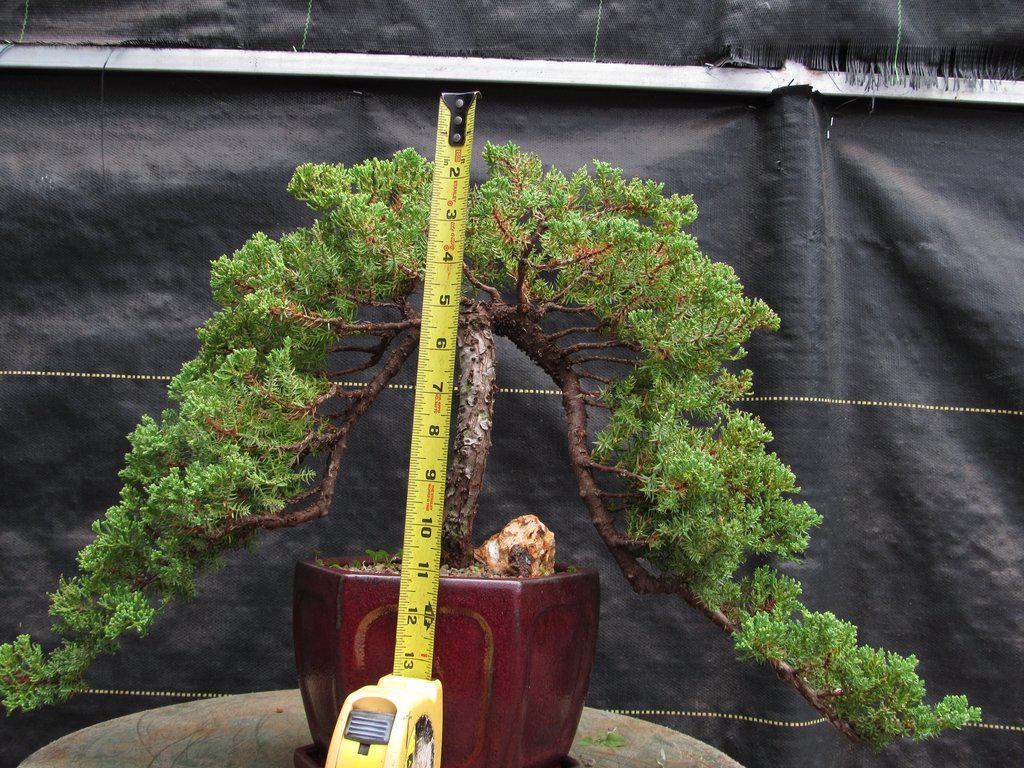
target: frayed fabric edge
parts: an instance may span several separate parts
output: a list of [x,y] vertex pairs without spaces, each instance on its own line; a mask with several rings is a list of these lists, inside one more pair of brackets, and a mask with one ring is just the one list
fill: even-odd
[[933,88],[975,90],[984,88],[986,80],[1024,80],[1024,50],[971,46],[953,47],[903,46],[859,46],[844,44],[809,46],[792,46],[758,43],[733,43],[727,46],[727,54],[720,63],[726,65],[778,69],[788,60],[796,61],[813,70],[844,73],[847,83],[867,88],[901,86],[912,88]]

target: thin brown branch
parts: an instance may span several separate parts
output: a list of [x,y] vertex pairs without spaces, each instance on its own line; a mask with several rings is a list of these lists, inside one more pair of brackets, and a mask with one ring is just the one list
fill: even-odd
[[[643,543],[628,539],[616,529],[614,517],[604,504],[601,490],[596,481],[593,471],[603,471],[635,479],[635,473],[594,462],[590,454],[584,391],[567,355],[553,343],[547,340],[539,327],[517,314],[503,316],[495,325],[496,330],[512,340],[517,346],[551,376],[562,392],[562,403],[566,419],[570,460],[577,482],[580,496],[586,506],[592,523],[627,580],[636,592],[644,594],[675,594],[698,610],[729,635],[739,630],[739,624],[722,611],[708,607],[684,580],[670,575],[655,575],[640,563],[638,556],[643,554]],[[852,741],[858,742],[862,739],[852,726],[837,715],[827,698],[809,686],[802,672],[781,659],[770,659],[770,664],[778,676],[792,686],[835,727]]]
[[517,239],[509,230],[508,223],[499,210],[497,205],[495,204],[492,210],[492,217],[503,240],[506,244],[510,245],[515,243]]
[[357,364],[341,370],[329,372],[328,376],[335,379],[373,368],[379,361],[379,359],[372,359],[372,358],[362,363]]
[[[379,345],[375,345],[371,347],[367,347],[363,345],[353,344],[340,344],[332,347],[329,351],[330,354],[341,353],[357,353],[374,354],[376,351]],[[384,335],[383,339],[387,339],[388,337]]]
[[309,489],[294,496],[289,500],[288,504],[294,504],[309,498],[319,493],[320,491],[319,483]]
[[365,306],[384,308],[401,309],[400,305],[396,302],[392,300],[380,300],[367,297],[360,297],[349,293],[346,297],[355,303]]
[[[623,535],[615,528],[615,519],[604,506],[599,495],[600,489],[593,475],[592,467],[593,461],[588,447],[587,422],[583,390],[567,356],[556,344],[547,341],[540,327],[518,314],[514,315],[504,314],[496,317],[495,329],[507,337],[549,374],[562,391],[562,400],[567,419],[570,459],[579,487],[579,493],[586,506],[593,525],[603,540],[619,543]],[[645,571],[628,548],[621,546],[608,547],[620,568],[630,581],[642,580]]]
[[589,270],[583,268],[576,276],[572,278],[556,293],[550,298],[549,303],[556,304],[564,300],[576,285],[585,278],[595,275]]
[[565,305],[553,300],[543,302],[539,309],[541,313],[545,313],[549,311],[558,312],[568,314],[584,314],[593,313],[593,307],[587,305],[581,306]]
[[617,475],[626,478],[637,481],[641,481],[643,479],[641,475],[621,467],[607,465],[589,460],[588,467],[593,470]]
[[577,374],[581,379],[593,380],[607,385],[611,383],[611,379],[610,378],[587,371],[578,371]]
[[329,373],[329,377],[336,378],[372,368],[378,364],[394,337],[394,334],[382,334],[379,343],[370,348],[358,347],[355,351],[363,352],[371,355],[368,359],[343,370]]
[[[336,429],[327,428],[320,431],[313,430],[300,440],[294,443],[278,446],[279,453],[295,453],[293,464],[297,464],[316,447],[333,445],[338,440],[338,433]],[[292,499],[291,504],[300,499]],[[302,498],[310,494],[306,493]]]
[[240,435],[236,429],[225,427],[212,417],[208,416],[204,420],[206,424],[212,428],[217,433],[228,438],[236,439],[240,438]]
[[[641,556],[648,550],[651,541],[642,539],[635,539],[625,534],[617,532],[607,534],[603,539],[607,547],[612,548],[620,549],[636,556]],[[608,511],[610,514],[622,511],[620,508]]]
[[326,515],[333,499],[340,462],[346,446],[346,441],[340,434],[329,455],[327,465],[320,482],[313,502],[298,509],[279,515],[252,516],[235,519],[210,539],[219,539],[229,534],[247,534],[257,529],[270,530],[287,527],[293,527]]
[[[652,280],[659,272],[673,263],[674,259],[670,256],[658,264],[655,269],[647,273],[648,280]],[[666,247],[665,242],[662,242],[656,250],[654,255],[659,256],[663,255]]]
[[599,323],[597,325],[591,326],[575,326],[566,328],[555,332],[547,333],[546,336],[549,341],[553,341],[575,333],[598,333],[603,324]]
[[500,292],[496,288],[481,281],[475,276],[466,263],[463,263],[463,273],[472,285],[490,295],[495,302],[503,302]]
[[333,443],[324,473],[318,486],[314,501],[300,508],[281,514],[243,517],[230,521],[213,534],[207,534],[207,539],[218,540],[230,535],[246,535],[258,529],[268,530],[298,525],[326,515],[333,499],[340,463],[346,447],[348,438],[362,416],[402,367],[411,354],[418,348],[419,328],[413,328],[401,341],[389,356],[385,363],[363,390],[363,395],[353,401],[343,414],[343,420],[332,434]]
[[245,379],[248,384],[259,392],[261,396],[277,405],[284,411],[288,412],[288,418],[296,419],[306,415],[315,416],[318,407],[337,396],[346,397],[357,396],[360,391],[352,392],[343,389],[339,382],[332,382],[328,389],[306,404],[298,404],[292,403],[276,395],[268,389],[252,372],[245,374]]
[[518,301],[518,309],[522,314],[527,311],[529,304],[527,285],[526,279],[528,268],[528,260],[524,257],[520,257],[518,265],[516,287],[516,294]]
[[632,359],[600,355],[592,355],[573,358],[573,364],[580,364],[592,362],[605,362],[632,366],[636,366],[640,361]]
[[418,327],[420,322],[419,318],[407,318],[400,321],[386,322],[371,322],[367,321],[351,322],[342,318],[332,317],[325,317],[316,313],[303,311],[293,306],[287,308],[275,307],[270,309],[271,314],[296,323],[300,326],[309,328],[320,327],[326,327],[336,333],[345,335],[364,334],[372,335],[387,334],[393,334],[403,330]]
[[584,264],[595,256],[605,253],[613,247],[611,243],[604,243],[594,248],[589,248],[578,246],[573,249],[572,257],[564,259],[546,262],[538,265],[538,269],[547,270],[559,269],[569,266],[574,266]]
[[[365,396],[365,388],[359,388],[361,389],[347,390],[348,389],[339,390],[336,394],[337,397],[344,398],[357,398]],[[325,418],[336,419],[340,414],[329,415],[325,414]],[[360,382],[351,382],[355,384]]]
[[414,280],[418,280],[420,276],[419,272],[396,261],[394,265],[408,277]]
[[637,344],[625,340],[616,338],[611,340],[596,342],[580,342],[563,348],[562,350],[566,355],[585,350],[618,348],[637,349]]
[[532,216],[537,222],[535,229],[527,241],[524,249],[519,258],[516,291],[518,302],[518,310],[522,313],[526,313],[529,308],[529,285],[527,277],[530,266],[529,257],[536,251],[546,227],[545,219],[542,213],[538,211],[533,211]]

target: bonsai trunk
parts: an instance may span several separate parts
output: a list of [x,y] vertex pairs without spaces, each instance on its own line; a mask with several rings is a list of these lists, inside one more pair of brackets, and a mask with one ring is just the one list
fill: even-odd
[[491,443],[492,418],[496,381],[496,355],[490,314],[484,305],[476,303],[462,314],[458,338],[459,398],[454,445],[455,453],[447,477],[444,519],[442,529],[442,560],[452,567],[465,567],[472,563],[473,542],[472,533]]

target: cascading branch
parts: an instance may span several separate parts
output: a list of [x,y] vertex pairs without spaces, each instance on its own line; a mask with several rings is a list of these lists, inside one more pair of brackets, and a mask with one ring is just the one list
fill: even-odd
[[[568,455],[587,514],[627,580],[637,592],[677,595],[731,635],[741,656],[765,662],[847,737],[880,747],[899,737],[922,738],[981,719],[962,695],[926,705],[916,659],[857,644],[856,628],[828,613],[811,612],[799,602],[800,584],[761,562],[799,558],[820,515],[799,501],[793,472],[765,447],[773,437],[758,418],[733,406],[751,391],[751,373],[734,368],[752,331],[778,328],[779,319],[764,302],[747,298],[732,268],[704,257],[686,230],[698,213],[690,196],[665,195],[661,183],[632,179],[602,162],[567,177],[511,144],[485,148],[490,178],[472,191],[459,345],[460,398],[445,508],[443,559],[456,567],[471,559],[474,521],[489,448],[497,357],[493,335],[505,336],[549,374],[562,393]],[[8,712],[56,703],[87,687],[84,674],[97,655],[114,652],[124,632],[145,633],[167,601],[194,595],[196,573],[219,564],[223,552],[247,543],[258,530],[291,527],[328,514],[349,434],[418,346],[419,317],[414,308],[425,256],[432,165],[411,149],[354,166],[304,165],[297,169],[288,190],[323,215],[311,225],[274,239],[258,233],[232,255],[213,262],[211,286],[221,309],[199,330],[200,352],[171,383],[169,394],[178,403],[157,421],[146,416],[131,436],[120,499],[93,528],[97,538],[78,555],[79,572],[51,594],[51,614],[62,644],[47,652],[25,635],[0,647],[0,692]]]

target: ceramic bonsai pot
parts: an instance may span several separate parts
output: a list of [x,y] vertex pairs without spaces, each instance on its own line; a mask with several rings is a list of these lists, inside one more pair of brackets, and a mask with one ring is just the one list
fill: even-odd
[[[440,582],[434,675],[442,681],[444,696],[444,726],[442,760],[444,768],[549,768],[573,764],[567,757],[582,711],[595,652],[599,605],[599,578],[592,568],[569,572],[558,568],[554,575],[525,580],[446,576]],[[300,561],[295,570],[293,621],[299,683],[313,744],[295,751],[295,768],[321,766],[343,702],[350,693],[392,671],[399,579],[397,575],[339,569],[329,564],[346,565],[358,559]]]

